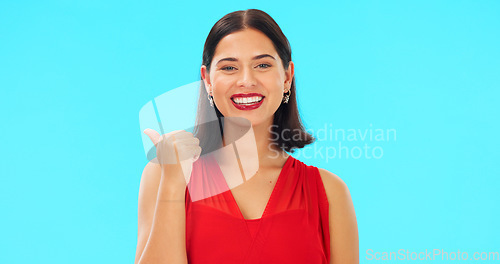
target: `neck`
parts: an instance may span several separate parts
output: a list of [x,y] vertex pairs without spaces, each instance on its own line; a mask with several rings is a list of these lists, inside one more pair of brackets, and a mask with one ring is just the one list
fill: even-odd
[[[233,122],[229,117],[224,123],[224,146],[236,142],[236,148],[240,160],[253,160],[258,159],[259,167],[279,166],[283,164],[283,159],[287,158],[288,154],[280,148],[272,141],[273,135],[270,133],[273,123],[272,117],[266,121],[259,124],[250,126],[250,122]],[[242,121],[242,119],[233,119],[235,120]]]

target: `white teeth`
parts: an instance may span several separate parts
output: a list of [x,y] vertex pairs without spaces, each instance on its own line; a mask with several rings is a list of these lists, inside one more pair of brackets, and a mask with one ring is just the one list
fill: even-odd
[[259,96],[256,96],[252,97],[236,97],[232,99],[235,103],[240,104],[251,104],[256,103],[262,100],[263,97]]

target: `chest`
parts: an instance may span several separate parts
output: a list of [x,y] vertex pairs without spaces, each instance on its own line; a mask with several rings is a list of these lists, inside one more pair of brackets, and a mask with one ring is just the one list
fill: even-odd
[[275,189],[279,177],[280,171],[279,169],[268,169],[264,170],[259,170],[257,174],[252,177],[246,182],[234,188],[230,191],[244,219],[256,219],[261,218],[268,204],[272,194]]
[[[193,202],[188,201],[186,209],[186,249],[189,262],[194,264],[201,263],[205,264],[214,263],[220,264],[229,263],[297,263],[324,264],[328,263],[328,248],[329,235],[327,207],[321,207],[318,201],[318,175],[308,172],[305,167],[293,167],[289,164],[282,170],[261,170],[259,175],[255,175],[243,183],[230,189],[222,188],[219,194]],[[218,181],[219,177],[224,178],[222,174],[204,178],[203,185],[198,187],[199,192],[210,189],[214,184],[212,180]]]

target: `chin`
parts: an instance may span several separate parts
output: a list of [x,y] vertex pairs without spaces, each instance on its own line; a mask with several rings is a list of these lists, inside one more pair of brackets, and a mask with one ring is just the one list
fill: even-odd
[[259,119],[257,120],[250,120],[251,125],[253,126],[257,126],[268,123],[266,121],[266,120]]
[[264,125],[269,123],[269,119],[255,118],[249,118],[247,119],[249,123],[250,123],[252,127]]
[[268,119],[264,119],[261,117],[252,116],[244,115],[231,114],[227,115],[224,115],[224,117],[231,121],[233,123],[240,126],[258,126],[266,123],[270,120]]

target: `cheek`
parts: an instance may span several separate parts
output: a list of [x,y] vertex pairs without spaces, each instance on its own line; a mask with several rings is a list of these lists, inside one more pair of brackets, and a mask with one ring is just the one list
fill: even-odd
[[266,74],[264,79],[269,86],[271,88],[276,89],[280,89],[282,90],[284,86],[284,78],[280,72],[278,71],[271,71],[267,73]]
[[212,84],[214,89],[213,92],[218,96],[224,96],[227,91],[231,86],[233,82],[232,82],[230,78],[218,77],[217,77],[213,79]]
[[267,79],[265,85],[268,89],[269,94],[273,96],[274,97],[281,97],[282,92],[283,94],[284,86],[284,82],[279,75],[280,74],[275,74],[275,76],[273,76]]

